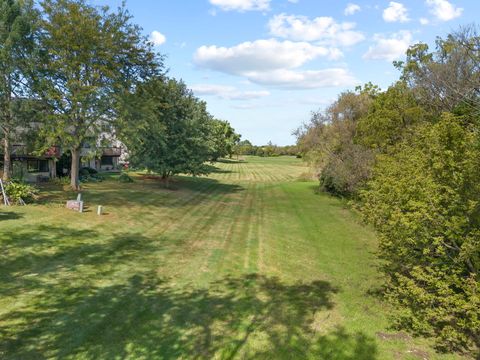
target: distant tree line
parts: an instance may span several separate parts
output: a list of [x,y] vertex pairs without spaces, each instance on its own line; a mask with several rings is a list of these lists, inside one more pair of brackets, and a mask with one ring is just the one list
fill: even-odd
[[124,5],[114,12],[108,8],[91,6],[86,0],[45,0],[36,5],[33,0],[0,0],[0,133],[3,152],[3,179],[10,179],[12,171],[11,156],[13,143],[29,140],[35,152],[42,154],[55,144],[71,154],[71,187],[78,191],[81,148],[86,143],[94,147],[101,132],[110,132],[127,145],[132,165],[157,172],[166,177],[182,172],[196,175],[208,172],[203,163],[233,154],[233,149],[240,138],[228,122],[215,119],[207,112],[205,104],[194,96],[183,83],[167,76],[163,62],[163,57],[155,52],[151,43],[142,33],[142,29],[131,21],[131,17]]
[[254,145],[248,140],[241,140],[235,147],[235,153],[239,155],[250,155],[264,157],[287,156],[296,156],[300,157],[298,149],[296,145],[279,146],[274,144],[270,141],[267,145],[259,146]]
[[417,334],[434,337],[439,348],[446,351],[456,350],[478,355],[480,347],[480,45],[480,39],[475,26],[469,26],[436,41],[436,46],[433,50],[423,43],[412,46],[407,52],[405,61],[394,64],[401,74],[399,81],[383,91],[371,84],[341,94],[327,110],[314,113],[309,123],[297,130],[297,145],[305,160],[316,168],[322,189],[333,194],[354,199],[366,218],[377,230],[380,242],[379,252],[387,279],[385,293],[398,310],[394,316],[397,326],[408,329]]

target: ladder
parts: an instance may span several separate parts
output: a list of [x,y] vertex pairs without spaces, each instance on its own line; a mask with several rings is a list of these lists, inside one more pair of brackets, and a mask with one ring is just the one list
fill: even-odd
[[1,190],[4,203],[5,206],[10,206],[10,202],[6,193],[4,184],[2,179],[0,179],[0,188]]

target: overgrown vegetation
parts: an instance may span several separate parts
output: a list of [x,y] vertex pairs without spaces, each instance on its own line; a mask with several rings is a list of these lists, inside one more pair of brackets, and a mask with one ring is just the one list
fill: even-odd
[[31,202],[37,199],[38,194],[38,190],[35,186],[20,182],[12,181],[5,184],[5,190],[8,198],[11,203],[16,204],[24,204],[21,202],[27,203]]
[[407,51],[407,61],[394,63],[401,72],[401,79],[384,91],[370,85],[340,95],[337,101],[324,112],[315,113],[310,123],[297,131],[298,145],[305,159],[317,169],[321,185],[326,191],[358,200],[366,220],[374,225],[380,237],[380,256],[385,260],[383,270],[387,276],[386,295],[398,310],[392,318],[399,327],[408,329],[415,333],[435,337],[438,349],[473,353],[480,350],[480,188],[480,38],[474,27],[468,27],[436,41],[436,49],[432,51],[424,44],[415,45]]

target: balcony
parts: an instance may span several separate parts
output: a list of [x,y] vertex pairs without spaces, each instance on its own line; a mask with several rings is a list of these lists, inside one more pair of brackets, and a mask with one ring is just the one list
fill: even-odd
[[16,144],[12,145],[12,151],[11,153],[12,157],[36,157],[55,158],[59,158],[61,155],[61,151],[59,146],[52,146],[41,155],[34,155],[27,145],[23,144]]
[[116,157],[117,156],[121,156],[122,151],[120,147],[105,147],[100,149],[102,152],[102,156],[112,156]]

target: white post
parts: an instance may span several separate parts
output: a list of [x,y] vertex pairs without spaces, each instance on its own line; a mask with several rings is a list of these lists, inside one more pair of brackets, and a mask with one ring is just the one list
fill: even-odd
[[97,215],[102,215],[103,209],[103,208],[100,204],[97,209]]

